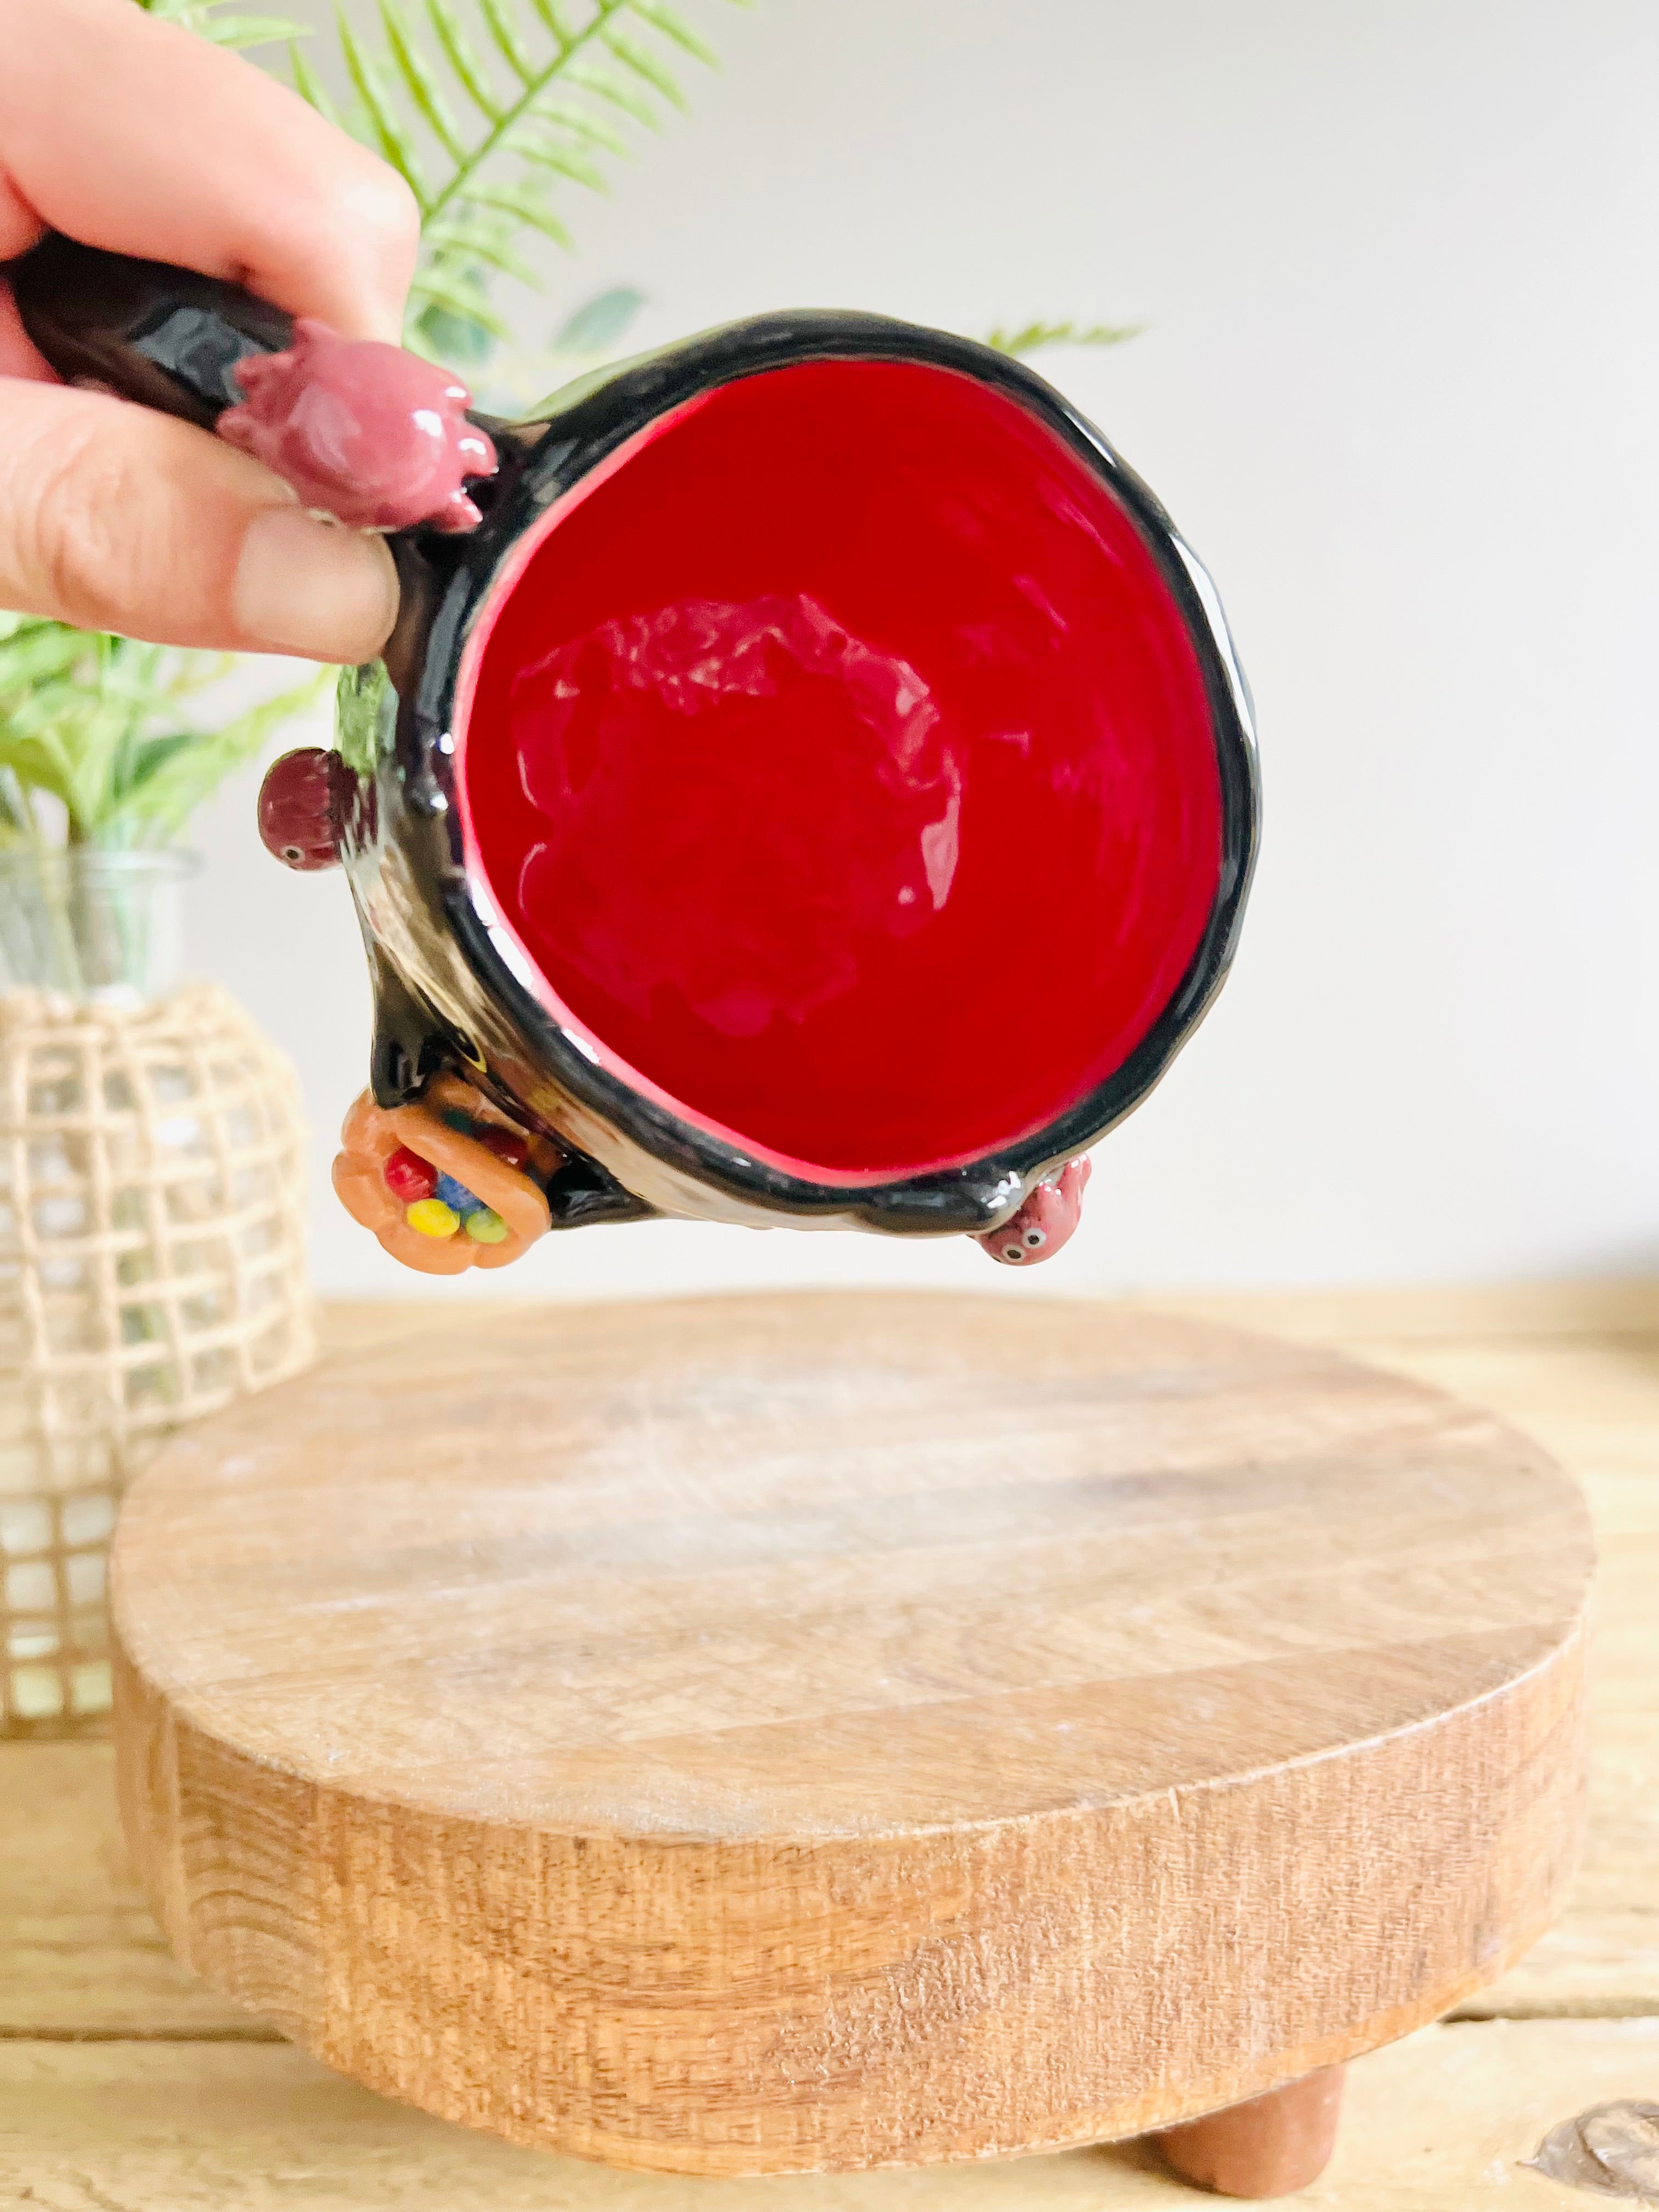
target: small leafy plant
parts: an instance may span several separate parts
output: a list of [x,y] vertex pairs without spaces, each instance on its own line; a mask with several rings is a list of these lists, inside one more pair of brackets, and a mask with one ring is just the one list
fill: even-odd
[[30,617],[0,613],[0,843],[38,844],[46,835],[33,797],[42,793],[60,804],[66,842],[128,850],[171,843],[190,815],[225,776],[255,757],[276,728],[318,697],[321,678],[315,676],[260,704],[201,726],[202,698],[230,672],[234,656],[181,652]]

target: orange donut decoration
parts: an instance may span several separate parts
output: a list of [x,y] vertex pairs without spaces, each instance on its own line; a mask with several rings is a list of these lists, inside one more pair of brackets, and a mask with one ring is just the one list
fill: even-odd
[[550,1227],[550,1211],[543,1190],[515,1160],[549,1176],[563,1157],[546,1139],[526,1135],[457,1076],[443,1075],[434,1079],[422,1103],[384,1109],[368,1091],[359,1097],[346,1116],[332,1172],[333,1186],[349,1213],[398,1262],[420,1273],[450,1276],[476,1267],[499,1268],[515,1261]]

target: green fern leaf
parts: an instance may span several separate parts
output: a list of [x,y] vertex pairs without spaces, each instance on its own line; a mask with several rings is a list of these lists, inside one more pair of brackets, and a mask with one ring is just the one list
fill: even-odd
[[509,335],[507,327],[488,306],[475,285],[433,264],[418,271],[410,286],[410,301],[422,305],[429,303],[485,330],[491,337],[501,340]]
[[538,102],[534,112],[538,118],[565,131],[576,137],[625,159],[630,150],[626,136],[605,116],[556,98]]
[[1022,356],[1042,349],[1063,344],[1098,348],[1123,343],[1140,334],[1145,325],[1079,325],[1071,321],[1035,321],[1011,330],[999,325],[988,335],[986,343],[996,350],[1012,356]]
[[298,45],[291,42],[289,48],[289,64],[291,82],[295,91],[327,121],[340,128],[340,118],[337,106],[320,80],[313,70]]
[[290,42],[311,35],[309,27],[289,20],[267,16],[226,15],[221,12],[231,0],[138,0],[153,16],[175,25],[221,46],[234,49],[270,43]]
[[336,21],[342,55],[381,153],[409,185],[423,213],[428,207],[428,197],[416,153],[390,94],[380,80],[378,70],[343,13],[337,7]]
[[474,187],[467,196],[469,203],[495,210],[537,229],[566,251],[574,252],[574,245],[569,231],[558,217],[532,192],[504,186],[487,185]]
[[410,35],[410,28],[397,0],[380,0],[380,10],[389,52],[402,83],[452,162],[464,161],[467,150],[434,77]]
[[538,283],[538,272],[511,248],[501,234],[501,227],[468,222],[464,215],[447,218],[428,237],[445,253],[465,255],[533,288]]
[[643,20],[703,65],[718,70],[718,58],[679,15],[659,0],[631,0],[632,13]]
[[206,28],[206,33],[216,45],[237,51],[261,45],[290,43],[312,34],[308,27],[285,18],[246,16],[218,19]]
[[596,165],[572,148],[526,139],[517,143],[514,150],[523,160],[546,167],[586,188],[608,197],[610,183]]
[[553,337],[553,350],[561,354],[601,354],[615,346],[644,302],[644,295],[633,288],[619,287],[606,290],[586,301],[567,319]]
[[478,4],[495,45],[522,84],[528,88],[538,83],[540,73],[524,46],[508,7],[501,0],[478,0]]
[[532,0],[538,17],[562,52],[573,44],[573,37],[559,14],[555,0]]
[[689,104],[673,76],[654,54],[612,27],[602,33],[604,43],[617,60],[683,112],[689,112]]
[[654,108],[626,81],[592,62],[584,61],[569,70],[568,79],[653,131],[659,131],[662,125]]
[[486,362],[495,347],[495,337],[472,316],[462,317],[428,301],[412,317],[404,335],[406,347],[438,364],[452,368],[473,366]]
[[[474,361],[505,327],[486,304],[492,275],[537,283],[537,271],[514,252],[514,231],[531,228],[568,251],[574,245],[567,225],[548,196],[559,179],[595,191],[607,189],[599,155],[629,152],[627,123],[659,129],[659,100],[685,106],[679,82],[656,46],[658,38],[705,64],[714,58],[671,0],[379,0],[379,38],[356,33],[343,14],[337,19],[341,52],[358,106],[350,126],[386,156],[410,184],[422,210],[424,253],[408,312],[409,341],[439,356],[446,346]],[[295,87],[320,105],[321,87],[296,59]],[[416,146],[429,131],[439,151],[423,159]],[[502,173],[509,162],[523,165],[518,180]],[[191,5],[191,0],[157,0],[157,5]],[[497,57],[514,81],[504,87]]]
[[474,104],[492,124],[499,122],[505,110],[467,40],[449,0],[426,0],[427,11],[441,47],[455,76]]

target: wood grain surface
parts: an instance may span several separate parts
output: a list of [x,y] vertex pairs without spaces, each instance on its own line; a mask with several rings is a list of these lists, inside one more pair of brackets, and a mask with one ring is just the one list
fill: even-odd
[[[273,2042],[276,2032],[197,1982],[168,1958],[126,1866],[116,1827],[108,1744],[11,1744],[0,1748],[0,2204],[46,2212],[1130,2212],[1200,2205],[1141,2145],[917,2172],[732,2183],[623,2174],[513,2148],[387,2102]],[[1592,1659],[1592,1774],[1589,1847],[1565,1913],[1519,1965],[1458,2015],[1355,2062],[1334,2164],[1301,2203],[1310,2212],[1582,2212],[1593,2201],[1525,2165],[1547,2130],[1605,2099],[1654,2096],[1659,2080],[1659,1284],[1608,1283],[1214,1296],[1184,1303],[1202,1314],[1329,1343],[1486,1405],[1540,1437],[1583,1483],[1602,1546]],[[326,1315],[327,1340],[341,1349],[385,1340],[431,1315],[392,1301],[337,1304]]]
[[[466,2132],[379,2098],[287,2045],[0,2045],[0,2204],[32,2212],[1207,2212],[1218,2204],[1170,2178],[1152,2145],[1140,2142],[963,2167],[739,2181],[619,2172]],[[1652,2098],[1659,2067],[1659,2021],[1478,2022],[1430,2027],[1352,2066],[1334,2160],[1321,2180],[1289,2203],[1297,2212],[1604,2212],[1607,2201],[1544,2179],[1527,2165],[1550,2124],[1613,2098]]]
[[720,2174],[961,2159],[1129,2135],[1227,2103],[1388,2039],[1472,1996],[1540,1932],[1570,1875],[1579,1821],[1582,1623],[1590,1562],[1583,1504],[1545,1455],[1488,1416],[1320,1352],[1192,1322],[1056,1302],[855,1296],[455,1315],[334,1363],[172,1445],[130,1500],[117,1559],[125,1805],[147,1881],[181,1958],[345,2072],[443,2116],[617,2165]]

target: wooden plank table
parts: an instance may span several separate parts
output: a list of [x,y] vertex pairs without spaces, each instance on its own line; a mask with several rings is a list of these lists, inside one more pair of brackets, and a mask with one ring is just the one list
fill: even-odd
[[[757,2183],[624,2175],[505,2146],[389,2104],[330,2074],[175,1967],[127,1875],[111,1801],[107,1745],[0,1745],[0,2202],[62,2212],[376,2212],[392,2206],[463,2212],[690,2212],[706,2202],[741,2212],[1023,2212],[1196,2203],[1139,2144],[981,2166]],[[1301,2203],[1342,2212],[1449,2212],[1490,2203],[1565,2212],[1595,2202],[1522,2166],[1549,2126],[1606,2099],[1659,2099],[1659,1285],[1604,1285],[1464,1293],[1438,1291],[1163,1300],[1184,1310],[1327,1342],[1482,1402],[1537,1435],[1584,1483],[1602,1544],[1591,1838],[1574,1901],[1561,1923],[1504,1981],[1443,2023],[1354,2064],[1336,2160]],[[362,1305],[332,1310],[325,1341],[368,1341],[400,1324],[397,1307]]]

